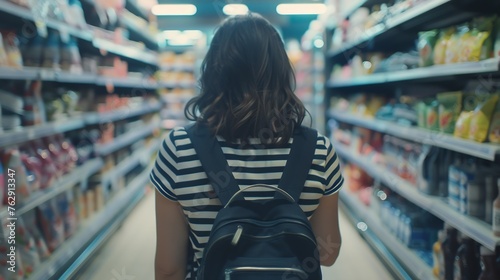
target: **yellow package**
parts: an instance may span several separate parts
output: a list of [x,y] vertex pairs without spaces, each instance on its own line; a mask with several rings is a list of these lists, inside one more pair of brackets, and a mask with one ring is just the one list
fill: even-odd
[[441,30],[439,38],[436,43],[434,48],[433,55],[434,64],[438,65],[439,64],[444,64],[445,62],[446,54],[446,50],[450,39],[453,34],[454,34],[456,29],[454,27],[450,27],[450,28],[442,30]]
[[458,118],[455,125],[454,136],[457,137],[464,138],[468,138],[471,120],[473,115],[473,111],[464,111],[463,113],[462,111]]
[[483,142],[487,139],[488,133],[489,128],[492,116],[499,98],[499,95],[492,95],[487,101],[480,104],[473,113],[470,125],[469,135],[469,139],[474,140],[478,142]]
[[464,39],[459,59],[460,62],[471,62],[483,60],[489,58],[493,56],[493,42],[491,36],[493,29],[493,24],[496,18],[497,17],[482,17],[474,19],[473,23],[473,27],[470,32],[470,36]]
[[446,49],[445,64],[450,64],[459,62],[460,55],[462,51],[463,45],[466,44],[468,39],[472,36],[469,29],[467,25],[463,25],[457,29],[457,32],[451,36]]
[[488,138],[490,142],[500,144],[500,101],[497,101],[497,105],[494,113],[493,114],[491,121],[489,133],[489,138]]

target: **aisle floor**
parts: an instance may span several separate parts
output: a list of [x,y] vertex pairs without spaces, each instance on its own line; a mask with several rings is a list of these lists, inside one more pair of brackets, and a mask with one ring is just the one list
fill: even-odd
[[[95,256],[87,268],[76,278],[83,280],[141,280],[154,279],[154,268],[153,270],[156,237],[155,228],[154,205],[154,192],[148,189],[146,196],[130,214],[121,227]],[[343,241],[340,255],[333,267],[323,268],[323,279],[358,280],[366,279],[377,280],[388,280],[393,279],[391,275],[345,217],[343,213],[340,213],[340,223]]]

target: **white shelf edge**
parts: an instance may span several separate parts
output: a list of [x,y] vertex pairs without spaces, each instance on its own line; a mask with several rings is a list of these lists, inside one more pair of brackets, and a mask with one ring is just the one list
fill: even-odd
[[110,112],[100,113],[93,112],[91,113],[87,113],[84,118],[86,124],[89,125],[117,121],[133,117],[155,112],[161,110],[161,103],[159,102],[155,104],[146,104],[139,108],[135,108],[127,109],[129,108],[115,110]]
[[147,168],[124,189],[112,197],[105,207],[101,212],[97,213],[92,217],[79,226],[79,231],[69,239],[65,241],[63,245],[50,257],[50,259],[42,264],[29,279],[42,280],[51,279],[58,270],[67,263],[67,261],[73,257],[75,253],[79,251],[101,231],[107,225],[114,222],[114,217],[129,206],[134,197],[147,183],[149,179],[149,170]]
[[[73,187],[78,183],[88,178],[92,174],[100,170],[103,165],[102,159],[96,158],[88,161],[57,180],[54,184],[45,190],[41,190],[31,194],[27,201],[16,206],[15,216],[20,216],[62,193]],[[3,209],[0,213],[0,221],[8,217],[8,213],[6,209]]]
[[155,67],[158,67],[157,60],[157,56],[154,54],[145,52],[148,50],[142,50],[134,47],[122,45],[104,39],[98,38],[94,38],[93,43],[94,47],[104,50],[111,53],[137,61],[149,64]]
[[129,145],[138,140],[144,138],[149,135],[152,134],[155,129],[159,127],[160,124],[155,122],[156,123],[150,124],[139,130],[133,130],[126,133],[120,136],[111,143],[101,144],[95,144],[94,149],[95,153],[99,156],[107,155],[116,151],[124,147]]
[[436,279],[432,273],[432,268],[419,258],[411,249],[406,246],[385,228],[378,217],[366,206],[359,202],[353,194],[349,194],[346,190],[340,191],[340,197],[343,202],[360,217],[363,222],[367,224],[368,229],[372,230],[375,234],[389,250],[389,251],[401,261],[408,270],[419,279]]
[[434,215],[491,250],[495,250],[496,246],[500,244],[500,238],[494,236],[490,225],[475,218],[461,214],[450,207],[440,198],[427,195],[418,191],[416,187],[397,176],[371,162],[370,159],[363,156],[354,154],[349,147],[332,140],[332,142],[339,156],[346,158],[350,162],[354,163],[363,169],[374,178],[380,180],[386,185],[414,204]]
[[23,142],[29,141],[47,136],[65,132],[78,129],[84,127],[84,122],[80,119],[67,119],[69,120],[58,121],[40,125],[24,127],[19,130],[9,131],[4,131],[0,136],[0,147],[3,147],[16,144]]
[[422,79],[443,77],[459,75],[468,75],[486,73],[499,71],[500,67],[500,59],[496,58],[492,58],[481,61],[475,62],[467,62],[443,65],[435,65],[426,67],[422,67],[401,71],[378,73],[347,79],[341,79],[334,81],[328,81],[327,86],[331,88],[338,88],[362,86],[366,86],[386,83],[389,82],[399,82]]
[[492,161],[495,160],[496,155],[500,153],[500,145],[485,143],[481,143],[466,139],[457,138],[450,134],[428,130],[421,128],[404,126],[382,120],[370,119],[357,116],[344,112],[338,112],[330,111],[329,116],[339,121],[348,123],[353,125],[360,126],[380,132],[425,144],[431,145],[462,153],[473,156]]

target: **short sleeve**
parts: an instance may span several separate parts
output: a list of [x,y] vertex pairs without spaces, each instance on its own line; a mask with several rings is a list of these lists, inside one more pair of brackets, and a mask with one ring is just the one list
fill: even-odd
[[177,178],[178,170],[176,169],[178,156],[176,155],[177,151],[175,144],[175,130],[172,130],[163,142],[158,153],[154,166],[150,174],[150,181],[161,194],[168,199],[173,201],[177,201],[177,197],[175,193],[175,186],[177,182]]
[[324,195],[332,195],[338,192],[342,188],[344,181],[344,179],[341,173],[339,159],[332,145],[327,137],[325,137],[325,144],[327,152],[324,169],[325,186],[326,186],[325,190]]

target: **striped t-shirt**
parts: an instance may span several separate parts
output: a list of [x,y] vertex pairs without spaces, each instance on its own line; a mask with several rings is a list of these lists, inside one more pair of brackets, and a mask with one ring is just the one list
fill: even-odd
[[[222,207],[211,186],[208,178],[202,167],[194,148],[184,128],[176,128],[170,132],[162,144],[153,169],[150,176],[151,181],[158,191],[169,200],[176,201],[181,205],[190,227],[189,239],[194,251],[193,272],[198,267],[215,218],[218,212]],[[228,143],[218,136],[218,140],[229,166],[240,188],[258,184],[264,184],[277,187],[288,157],[293,139],[290,140],[289,144],[281,148],[266,148],[259,144],[259,139],[250,139],[250,145],[243,146],[239,143]],[[306,182],[299,199],[299,204],[309,219],[318,206],[319,200],[323,195],[331,195],[339,191],[343,183],[343,178],[340,171],[339,160],[328,138],[318,133],[315,155]],[[272,198],[274,193],[267,189],[251,189],[250,195],[246,195],[246,199]],[[161,213],[157,218],[161,220]]]

